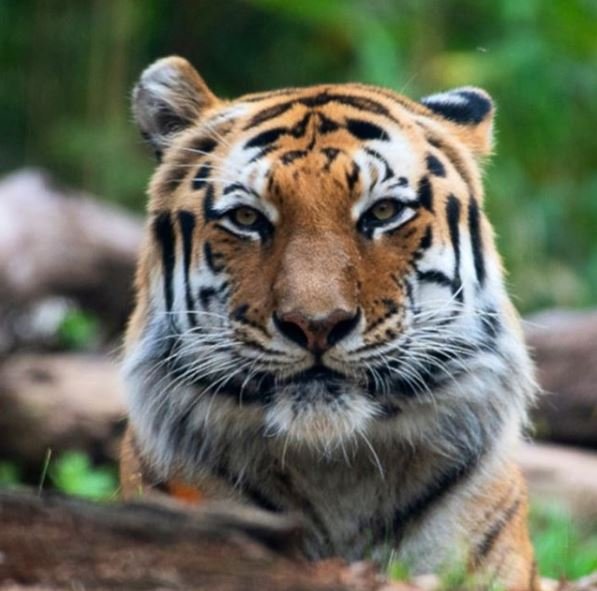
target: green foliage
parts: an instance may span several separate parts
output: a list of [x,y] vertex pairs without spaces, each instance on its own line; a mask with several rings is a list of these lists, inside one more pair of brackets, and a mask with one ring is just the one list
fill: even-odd
[[388,566],[387,571],[387,575],[390,580],[397,581],[408,581],[410,578],[410,572],[407,565],[402,562],[398,560],[391,560]]
[[131,121],[128,103],[129,91],[142,68],[158,56],[179,52],[194,62],[215,91],[225,96],[288,85],[357,80],[385,85],[415,97],[460,85],[486,86],[498,104],[496,155],[487,169],[487,204],[510,275],[511,288],[524,312],[547,305],[578,306],[597,304],[597,136],[593,131],[597,117],[597,62],[597,3],[584,0],[497,0],[491,3],[474,0],[294,0],[230,0],[226,2],[179,0],[174,8],[165,0],[84,3],[74,0],[57,3],[26,0],[0,3],[0,130],[0,171],[26,164],[44,165],[66,182],[139,210],[144,206],[144,191],[153,163]]
[[568,510],[560,504],[535,504],[531,509],[531,530],[539,571],[544,576],[555,578],[576,579],[580,577],[597,571],[597,523],[580,523],[574,520]]
[[60,458],[50,464],[48,474],[52,484],[58,491],[95,500],[106,500],[114,497],[117,490],[117,479],[116,470],[110,466],[93,467],[87,456],[80,452],[73,451],[64,453]]
[[94,343],[97,339],[99,328],[99,323],[96,317],[88,313],[81,310],[73,309],[66,314],[58,329],[58,338],[60,346],[65,349],[78,350],[87,348]]
[[21,481],[21,474],[19,469],[17,465],[11,462],[5,461],[0,461],[0,488],[4,488],[18,486]]

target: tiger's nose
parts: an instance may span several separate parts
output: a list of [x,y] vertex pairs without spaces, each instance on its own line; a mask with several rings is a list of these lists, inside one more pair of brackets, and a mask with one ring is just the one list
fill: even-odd
[[278,329],[286,338],[316,354],[322,354],[350,334],[358,324],[360,317],[360,311],[351,311],[336,309],[324,318],[316,319],[307,316],[299,311],[293,311],[279,315],[273,314],[274,323]]

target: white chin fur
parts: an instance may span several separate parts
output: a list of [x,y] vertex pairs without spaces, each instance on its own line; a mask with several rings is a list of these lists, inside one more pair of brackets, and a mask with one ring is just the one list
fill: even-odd
[[307,391],[304,385],[290,385],[283,388],[278,392],[273,403],[266,412],[264,419],[267,435],[274,437],[279,437],[285,440],[285,444],[311,447],[319,451],[330,452],[366,434],[369,426],[379,412],[377,405],[355,389],[332,395],[324,385],[312,384]]

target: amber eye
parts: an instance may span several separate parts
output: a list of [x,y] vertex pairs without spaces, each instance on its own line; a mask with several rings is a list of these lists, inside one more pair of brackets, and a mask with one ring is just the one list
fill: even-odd
[[398,211],[399,207],[395,200],[387,199],[383,199],[375,204],[369,211],[370,214],[373,219],[381,222],[389,220],[395,216]]
[[237,225],[247,227],[252,226],[258,221],[259,217],[259,213],[250,207],[239,207],[231,212],[231,218]]

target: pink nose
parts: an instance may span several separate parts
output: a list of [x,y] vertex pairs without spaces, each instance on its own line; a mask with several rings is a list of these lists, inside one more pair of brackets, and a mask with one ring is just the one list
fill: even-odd
[[288,339],[314,353],[323,353],[350,334],[357,325],[360,317],[359,312],[336,309],[324,318],[313,319],[298,311],[287,312],[280,315],[274,314],[274,322],[279,331]]

